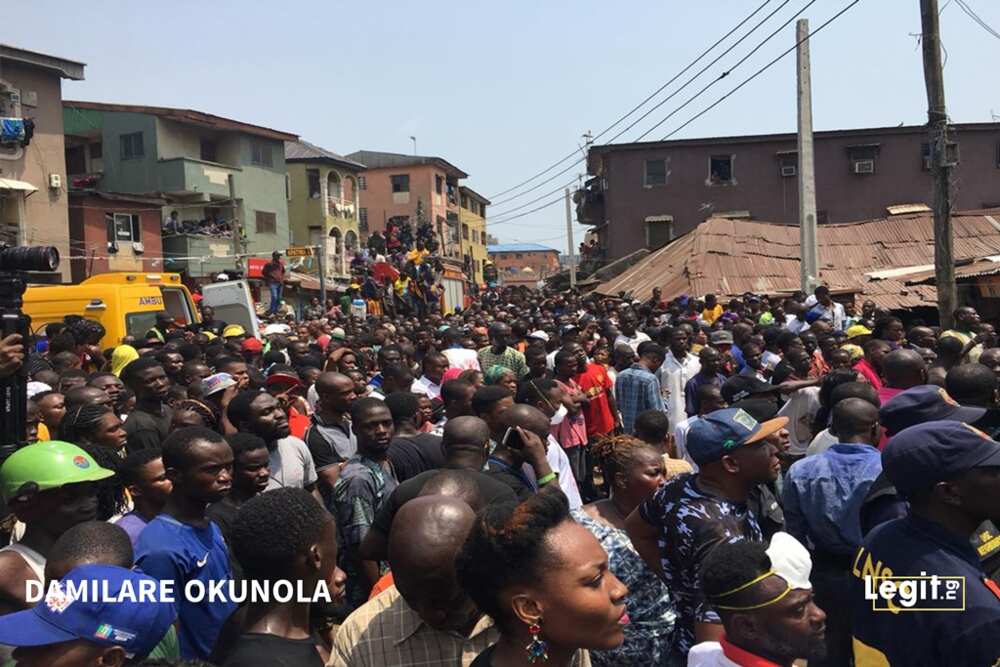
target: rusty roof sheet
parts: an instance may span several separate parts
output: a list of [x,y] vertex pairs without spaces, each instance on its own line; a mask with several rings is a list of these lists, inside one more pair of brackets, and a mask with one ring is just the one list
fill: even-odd
[[[596,287],[597,292],[610,295],[627,292],[637,299],[648,299],[654,287],[661,287],[664,298],[712,293],[731,297],[750,292],[773,294],[799,290],[799,227],[758,221],[712,218],[699,225],[696,229],[656,251],[616,277]],[[933,265],[933,219],[926,211],[859,222],[824,225],[818,228],[820,279],[834,290],[851,290],[873,300],[878,306],[893,309],[936,305],[936,289],[926,283],[926,265]],[[1000,271],[1000,263],[982,259],[1000,253],[1000,210],[984,210],[953,215],[954,253],[957,262],[973,262],[956,268],[956,275],[964,277]],[[865,273],[914,266],[914,273],[879,279]]]

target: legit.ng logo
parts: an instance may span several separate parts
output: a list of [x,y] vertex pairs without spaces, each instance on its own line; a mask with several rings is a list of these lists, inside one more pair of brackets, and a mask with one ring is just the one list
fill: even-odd
[[86,457],[81,455],[75,455],[72,460],[74,465],[79,468],[84,469],[89,468],[90,464]]

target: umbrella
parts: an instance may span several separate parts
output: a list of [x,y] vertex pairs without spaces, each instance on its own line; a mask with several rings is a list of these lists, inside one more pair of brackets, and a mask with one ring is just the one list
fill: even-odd
[[373,274],[376,279],[384,282],[389,281],[393,282],[399,278],[399,271],[387,262],[378,262],[373,265]]

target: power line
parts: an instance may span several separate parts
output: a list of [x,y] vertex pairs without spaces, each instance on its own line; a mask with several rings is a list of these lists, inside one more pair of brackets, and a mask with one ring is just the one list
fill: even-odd
[[[798,42],[789,49],[785,51],[758,70],[744,81],[660,140],[664,140],[673,136],[754,80],[798,47]],[[562,195],[536,208],[496,221],[488,220],[488,225],[495,225],[504,224],[557,204],[563,200]],[[821,31],[861,1],[862,0],[854,0],[851,3],[810,33],[805,39],[808,39]],[[697,98],[706,88],[680,106],[638,138],[640,139],[648,134]],[[721,76],[716,81],[726,76],[736,67],[745,62],[746,57]],[[803,11],[816,1],[812,0],[802,11]],[[764,42],[768,40],[777,33],[772,33]],[[794,20],[798,14],[788,21]],[[754,50],[759,50],[759,46]]]
[[[676,96],[695,81],[706,71],[734,50],[788,4],[792,0],[786,0],[766,16],[744,35],[696,73],[678,88],[608,140],[607,143],[612,143],[654,112]],[[811,0],[805,6],[761,42],[746,56],[701,89],[686,102],[657,124],[654,129],[707,91],[741,65],[777,34],[818,0]],[[494,206],[520,197],[554,180],[586,160],[584,156],[555,174],[518,194],[495,203]],[[653,130],[651,129],[632,141],[639,141]],[[560,188],[569,187],[571,183]]]
[[[592,138],[592,140],[599,139],[627,118],[678,79],[720,44],[741,28],[773,0],[766,0],[732,29],[706,49],[678,73],[613,123]],[[515,190],[556,168],[561,164],[577,155],[578,150],[575,150],[545,169],[516,185],[490,196],[489,199],[495,199]]]
[[727,77],[755,54],[768,42],[794,21],[817,1],[811,0],[807,4],[759,43],[747,54],[728,69],[720,74],[717,78],[710,82],[695,94],[669,114],[632,141],[636,142],[640,141],[651,133],[674,115],[690,104],[712,87]]
[[994,37],[1000,40],[1000,34],[994,29],[984,20],[963,0],[954,0],[963,11],[986,31]]
[[733,94],[755,79],[790,53],[794,52],[800,44],[818,33],[860,2],[862,0],[853,0],[852,2],[814,30],[809,33],[805,38],[772,60],[711,105],[694,116],[670,133],[664,136],[660,141],[664,141],[676,134],[728,98]]

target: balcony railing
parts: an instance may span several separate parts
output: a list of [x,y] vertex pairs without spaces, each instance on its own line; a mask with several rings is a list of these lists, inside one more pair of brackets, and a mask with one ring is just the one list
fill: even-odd
[[356,207],[354,202],[338,197],[327,197],[327,214],[331,216],[349,219],[356,219]]

